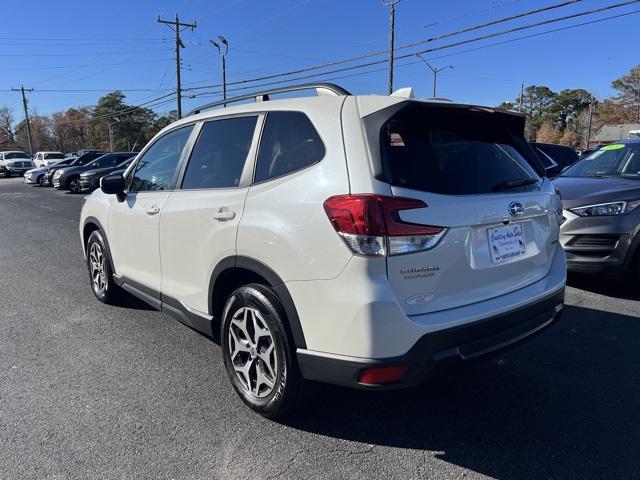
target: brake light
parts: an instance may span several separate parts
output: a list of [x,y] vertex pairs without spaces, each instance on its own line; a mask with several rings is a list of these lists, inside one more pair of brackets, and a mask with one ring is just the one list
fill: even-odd
[[427,250],[436,246],[446,231],[444,227],[436,227],[405,222],[400,219],[399,212],[405,210],[428,207],[423,201],[415,199],[368,194],[357,194],[355,195],[340,195],[331,197],[324,202],[325,211],[334,228],[354,253],[369,256],[378,256],[395,255]]

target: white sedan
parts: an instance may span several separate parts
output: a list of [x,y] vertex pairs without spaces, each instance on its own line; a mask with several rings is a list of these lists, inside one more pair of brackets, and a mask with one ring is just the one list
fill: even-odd
[[47,169],[55,165],[65,165],[72,162],[74,158],[66,158],[68,159],[61,160],[54,163],[51,163],[47,166],[45,166],[28,170],[24,175],[24,179],[25,183],[32,184],[37,184],[41,186],[45,186],[44,183],[45,174]]

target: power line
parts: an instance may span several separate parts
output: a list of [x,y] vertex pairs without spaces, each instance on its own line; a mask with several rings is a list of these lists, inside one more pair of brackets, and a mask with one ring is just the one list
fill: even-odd
[[[173,91],[173,88],[151,89],[134,89],[112,88],[109,89],[104,88],[100,89],[39,89],[35,90],[36,93],[44,92],[49,93],[68,93],[101,92],[112,92],[116,91],[127,92],[152,92]],[[3,89],[2,91],[11,91],[14,89]],[[34,91],[32,88],[31,91]]]
[[160,106],[174,101],[174,98],[166,98],[169,97],[173,97],[174,93],[172,93],[135,105],[107,114],[97,116],[93,116],[89,118],[80,120],[68,120],[56,122],[60,124],[73,124],[84,123],[92,121],[97,121],[104,120],[133,112],[142,107],[149,108]]
[[[431,57],[432,60],[436,59],[445,58],[478,50],[506,44],[570,29],[602,22],[627,16],[640,13],[640,9],[620,14],[553,29],[549,30],[489,44],[458,52],[442,55],[435,57]],[[330,80],[368,74],[377,72],[387,69],[385,67],[338,77],[327,78],[323,76],[335,73],[339,73],[381,64],[386,63],[386,59],[381,61],[373,62],[364,65],[360,65],[343,68],[311,75],[307,75],[294,78],[231,89],[230,92],[243,91],[251,89],[256,89],[313,78],[326,80]],[[219,95],[221,93],[216,91],[214,92],[205,92],[191,96],[194,97]],[[413,61],[399,65],[402,67],[420,63],[419,61]],[[397,58],[399,60],[413,57],[416,54],[407,54]],[[209,88],[219,87],[219,85],[214,85]],[[441,48],[449,48],[445,46]]]
[[146,50],[124,51],[115,51],[99,53],[69,53],[53,54],[49,53],[27,54],[22,53],[16,54],[0,54],[1,57],[67,57],[86,56],[99,55],[104,56],[108,55],[125,54],[137,54],[141,53],[162,52],[168,51],[164,48],[162,49],[150,49]]
[[[387,50],[378,51],[345,59],[337,60],[313,66],[293,70],[286,72],[232,82],[229,85],[239,84],[265,80],[323,69],[329,67],[348,63],[386,54]],[[559,8],[582,0],[570,0],[561,3],[521,13],[517,16],[506,17],[511,20],[515,18],[520,18],[538,13],[542,11]],[[490,24],[484,23],[482,24],[467,28],[460,31],[448,33],[420,41],[425,43],[483,28]],[[394,48],[395,51],[415,46],[417,42],[413,42],[410,44],[404,45]],[[220,86],[218,85],[207,85],[209,86],[195,87],[192,89],[204,89]],[[499,19],[489,23],[492,25],[506,21],[505,19]],[[365,64],[364,66],[386,62],[386,60]],[[632,3],[640,0],[631,0],[625,3]]]
[[[640,0],[631,0],[624,2],[570,15],[555,18],[502,31],[484,35],[420,51],[402,55],[396,57],[398,60],[412,57],[418,54],[425,54],[471,43],[512,33],[566,20],[605,11],[640,2]],[[327,74],[338,73],[384,63],[388,60],[377,60],[362,64],[351,66],[311,75],[299,76],[294,80],[301,80],[316,77],[322,74]],[[235,85],[255,82],[262,80],[277,78],[285,76],[290,76],[293,72],[285,72],[255,79],[246,79],[233,82],[229,82],[229,85]],[[294,72],[306,72],[320,69],[320,67],[311,67],[304,69],[300,69]],[[217,85],[211,85],[207,87],[194,87],[188,90],[220,87]],[[288,81],[286,80],[279,82],[272,82],[266,85],[281,83]],[[335,65],[346,62],[331,63]],[[405,48],[402,46],[397,48],[400,49]]]

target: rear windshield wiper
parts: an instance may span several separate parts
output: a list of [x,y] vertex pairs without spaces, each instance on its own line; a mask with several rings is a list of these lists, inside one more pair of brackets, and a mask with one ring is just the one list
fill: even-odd
[[536,184],[539,181],[534,178],[529,178],[525,179],[520,179],[508,180],[497,184],[492,188],[492,192],[496,192],[510,189],[528,185]]

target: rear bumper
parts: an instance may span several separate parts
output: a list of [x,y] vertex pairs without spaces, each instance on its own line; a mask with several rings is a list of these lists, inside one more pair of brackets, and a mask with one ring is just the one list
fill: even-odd
[[[307,379],[362,389],[394,389],[408,387],[422,383],[437,366],[447,363],[473,360],[492,355],[511,347],[538,333],[560,318],[564,302],[564,286],[550,295],[514,310],[448,329],[428,333],[422,336],[409,351],[400,356],[380,359],[368,359],[315,352],[302,349],[297,349],[297,359],[303,377]],[[409,369],[399,382],[381,385],[366,385],[358,382],[359,375],[366,368],[400,364],[409,364]]]

